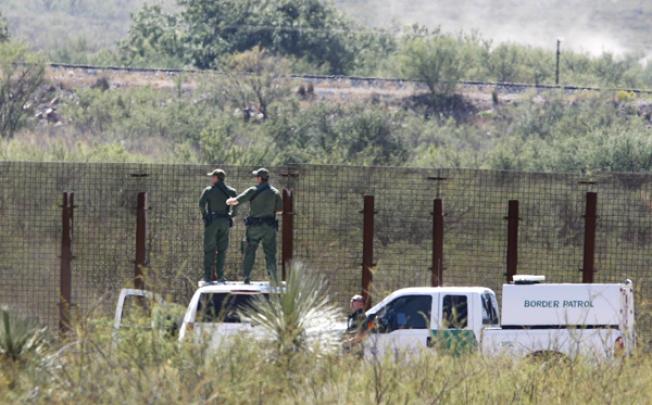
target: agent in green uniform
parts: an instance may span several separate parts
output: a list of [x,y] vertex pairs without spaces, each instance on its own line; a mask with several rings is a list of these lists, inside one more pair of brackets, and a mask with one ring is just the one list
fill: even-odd
[[232,217],[235,216],[235,207],[231,207],[226,204],[227,200],[237,195],[237,193],[235,189],[225,184],[226,173],[221,169],[217,169],[207,174],[211,177],[211,186],[204,189],[199,200],[199,206],[205,226],[204,231],[204,273],[203,278],[200,284],[208,283],[212,281],[212,269],[214,261],[215,264],[218,282],[222,282],[226,281],[224,275],[224,266],[229,240],[229,235],[230,229],[233,225]]
[[245,219],[246,235],[243,245],[244,256],[242,269],[245,284],[249,284],[251,279],[251,273],[255,260],[255,255],[258,245],[262,242],[263,250],[265,255],[267,272],[270,279],[277,281],[276,250],[276,235],[278,228],[278,223],[276,219],[276,213],[282,211],[282,199],[278,190],[269,184],[269,173],[267,169],[261,168],[251,173],[256,179],[257,185],[246,190],[241,194],[234,198],[227,200],[227,204],[235,206],[243,202],[250,202],[250,215]]

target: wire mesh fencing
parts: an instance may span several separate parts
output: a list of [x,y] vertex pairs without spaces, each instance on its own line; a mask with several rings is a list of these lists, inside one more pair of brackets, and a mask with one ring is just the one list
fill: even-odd
[[[552,282],[580,282],[582,277],[586,192],[597,192],[598,199],[595,265],[595,282],[619,282],[632,278],[636,289],[639,331],[645,336],[652,334],[652,253],[652,174],[599,174],[589,178],[571,174],[546,174],[471,170],[299,165],[270,168],[273,186],[293,190],[293,258],[308,270],[326,276],[333,297],[344,306],[351,295],[360,292],[363,236],[363,195],[375,196],[373,277],[372,292],[374,301],[396,288],[431,284],[433,236],[433,199],[442,198],[444,210],[443,275],[444,285],[483,285],[498,291],[505,278],[508,200],[519,200],[520,208],[518,230],[518,274],[544,274]],[[107,314],[112,310],[120,288],[133,286],[138,192],[147,192],[147,270],[148,280],[173,301],[186,304],[202,274],[202,224],[198,203],[200,192],[209,183],[205,173],[214,167],[198,165],[101,164],[0,162],[0,277],[0,303],[54,327],[58,321],[62,191],[75,192],[71,303],[76,314]],[[241,262],[240,242],[244,235],[245,206],[231,231],[226,267],[227,278],[239,278]],[[241,191],[252,185],[251,167],[224,166],[228,184]],[[265,278],[264,258],[260,251],[254,270],[255,279]],[[281,267],[281,238],[279,233],[278,263]]]

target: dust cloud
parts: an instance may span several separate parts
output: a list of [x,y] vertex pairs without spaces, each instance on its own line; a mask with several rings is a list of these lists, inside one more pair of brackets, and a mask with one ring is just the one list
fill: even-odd
[[445,32],[477,32],[483,37],[498,42],[514,42],[555,49],[557,37],[561,39],[563,47],[596,55],[605,52],[621,55],[626,53],[649,54],[652,50],[652,1],[648,0],[337,0],[336,4],[355,19],[371,26],[397,29],[414,23],[431,27],[440,26]]

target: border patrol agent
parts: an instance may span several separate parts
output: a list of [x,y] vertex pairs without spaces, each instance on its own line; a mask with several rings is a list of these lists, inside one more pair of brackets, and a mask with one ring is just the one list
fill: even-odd
[[246,231],[246,236],[243,242],[243,262],[242,269],[245,284],[249,284],[251,279],[251,273],[255,260],[255,256],[258,245],[262,242],[263,249],[265,256],[267,273],[271,280],[277,281],[276,248],[276,234],[278,230],[278,222],[275,214],[282,211],[282,199],[279,191],[269,184],[269,171],[263,167],[252,172],[257,185],[246,190],[241,194],[234,198],[227,200],[227,204],[235,206],[243,202],[250,202],[250,215],[245,219]]
[[356,294],[351,298],[350,303],[351,312],[347,319],[347,332],[358,332],[361,327],[366,319],[366,315],[364,310],[365,304],[364,298],[360,295]]
[[225,260],[229,242],[229,233],[233,223],[232,217],[236,215],[236,209],[226,204],[227,200],[237,195],[236,190],[225,184],[226,173],[220,168],[206,174],[211,177],[211,186],[204,189],[199,200],[199,206],[204,224],[204,272],[201,284],[210,283],[212,279],[212,268],[215,261],[218,282],[225,282],[224,271]]

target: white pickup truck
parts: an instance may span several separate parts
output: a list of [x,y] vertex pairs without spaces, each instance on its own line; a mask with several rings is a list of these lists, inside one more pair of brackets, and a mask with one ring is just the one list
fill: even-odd
[[363,344],[366,356],[402,351],[412,351],[433,347],[457,352],[475,347],[487,355],[535,356],[540,355],[562,355],[570,357],[582,355],[607,359],[618,353],[630,353],[635,343],[633,287],[630,281],[620,284],[549,284],[537,282],[539,276],[519,276],[514,283],[503,285],[502,318],[501,322],[495,292],[485,287],[431,287],[407,288],[395,291],[367,312],[366,328],[369,332]]
[[265,296],[279,293],[282,287],[274,287],[266,282],[253,282],[249,285],[237,282],[228,282],[217,284],[211,284],[201,287],[196,291],[191,299],[182,322],[179,335],[179,342],[191,338],[198,342],[208,343],[209,347],[215,348],[226,338],[236,335],[247,335],[254,338],[259,338],[263,336],[263,332],[249,323],[241,321],[238,311],[251,303],[254,297]]

